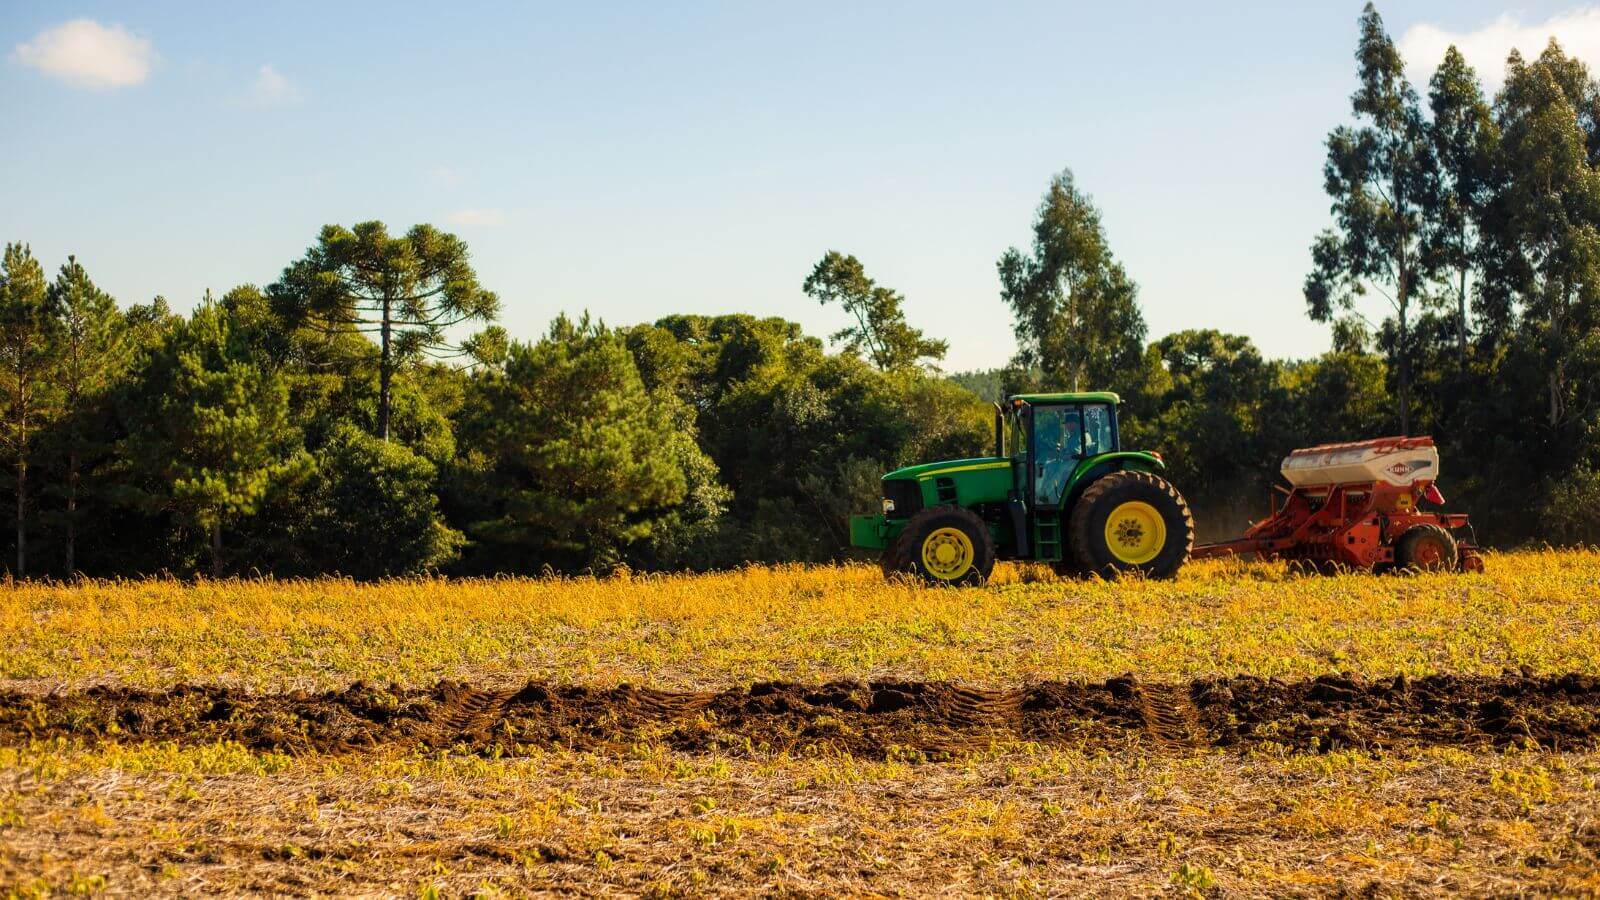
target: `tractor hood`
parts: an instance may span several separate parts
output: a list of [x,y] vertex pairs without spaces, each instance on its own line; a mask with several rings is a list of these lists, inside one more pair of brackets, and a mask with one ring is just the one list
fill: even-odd
[[960,472],[983,470],[1010,467],[1011,461],[1008,457],[987,457],[942,461],[909,466],[889,472],[883,476],[883,480],[920,480]]

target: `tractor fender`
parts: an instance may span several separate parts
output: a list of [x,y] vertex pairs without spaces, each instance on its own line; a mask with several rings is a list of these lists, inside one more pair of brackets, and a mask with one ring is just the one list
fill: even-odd
[[1080,496],[1089,486],[1100,478],[1113,472],[1125,470],[1145,471],[1157,474],[1163,473],[1166,467],[1163,461],[1148,453],[1133,451],[1119,451],[1098,456],[1082,462],[1073,476],[1071,487],[1060,508],[1064,511],[1072,508]]

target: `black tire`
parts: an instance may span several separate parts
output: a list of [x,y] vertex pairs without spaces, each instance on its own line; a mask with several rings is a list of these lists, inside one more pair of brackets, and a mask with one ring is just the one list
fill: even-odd
[[1395,556],[1396,569],[1403,570],[1434,572],[1439,571],[1456,571],[1459,560],[1459,549],[1453,536],[1440,526],[1428,524],[1415,526],[1404,532],[1396,543]]
[[[1069,533],[1072,555],[1083,571],[1108,577],[1135,570],[1151,578],[1173,578],[1187,559],[1194,543],[1194,522],[1186,501],[1173,486],[1159,476],[1143,471],[1120,471],[1108,474],[1095,481],[1084,491],[1071,511]],[[1108,520],[1128,504],[1143,504],[1159,517],[1159,522],[1131,520],[1125,531],[1132,546],[1145,539],[1157,542],[1150,551],[1113,550],[1108,535]],[[1139,510],[1140,517],[1148,519],[1149,511]]]
[[[975,585],[987,581],[995,565],[995,547],[987,526],[981,518],[971,511],[956,506],[938,506],[924,509],[914,514],[882,557],[884,575],[911,574],[930,584],[943,585]],[[956,555],[951,564],[952,569],[959,568],[959,572],[941,573],[929,567],[928,559],[936,561],[940,545],[955,549]],[[966,546],[952,533],[952,529],[965,536]],[[961,562],[962,555],[968,555],[966,563]],[[938,545],[928,545],[932,538]]]

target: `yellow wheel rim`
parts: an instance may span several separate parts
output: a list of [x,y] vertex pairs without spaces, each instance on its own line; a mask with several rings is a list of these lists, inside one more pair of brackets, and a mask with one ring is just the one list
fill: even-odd
[[1164,519],[1152,505],[1142,501],[1130,501],[1116,506],[1106,520],[1105,538],[1108,549],[1117,560],[1125,564],[1138,565],[1148,563],[1159,555],[1166,543],[1166,530]]
[[921,558],[925,570],[935,578],[942,580],[955,580],[972,568],[975,554],[972,540],[961,530],[954,527],[944,527],[934,530],[924,541],[921,548]]

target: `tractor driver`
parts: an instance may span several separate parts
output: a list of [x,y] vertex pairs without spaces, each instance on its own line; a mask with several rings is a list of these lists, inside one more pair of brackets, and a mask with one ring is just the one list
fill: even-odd
[[1040,410],[1041,426],[1037,430],[1040,445],[1037,463],[1039,467],[1036,486],[1036,496],[1039,502],[1051,504],[1059,503],[1067,481],[1082,450],[1081,426],[1078,409],[1064,406]]

